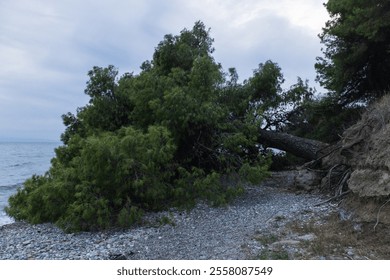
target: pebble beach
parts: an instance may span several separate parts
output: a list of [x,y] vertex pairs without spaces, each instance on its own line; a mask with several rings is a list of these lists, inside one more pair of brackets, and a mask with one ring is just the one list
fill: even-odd
[[262,249],[258,241],[254,238],[255,234],[269,231],[273,222],[281,220],[279,227],[293,219],[308,220],[315,216],[326,216],[331,210],[328,204],[314,206],[326,198],[318,194],[297,193],[290,190],[285,186],[273,184],[271,179],[259,186],[248,186],[244,195],[238,198],[227,206],[214,208],[204,203],[200,203],[193,209],[189,211],[180,211],[173,209],[163,212],[146,214],[143,225],[138,225],[126,230],[120,229],[97,232],[66,233],[52,224],[31,225],[23,222],[18,222],[6,225],[0,226],[0,260],[26,260],[30,259],[49,260],[98,260],[121,259],[143,259],[150,260],[183,259],[187,260],[194,259],[206,260],[221,259],[253,259]]

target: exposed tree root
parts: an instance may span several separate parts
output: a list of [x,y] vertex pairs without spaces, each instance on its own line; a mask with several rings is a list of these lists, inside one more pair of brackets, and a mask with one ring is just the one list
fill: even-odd
[[375,224],[373,229],[374,229],[375,232],[377,225],[378,227],[379,221],[379,219],[380,213],[382,209],[386,204],[390,202],[390,199],[388,200],[380,207],[378,211],[377,216],[376,224]]
[[334,174],[334,170],[338,167],[342,166],[346,166],[343,164],[337,164],[330,168],[328,172],[328,180],[329,188],[330,190],[334,188],[335,192],[334,196],[326,200],[315,205],[313,206],[318,206],[327,203],[331,202],[331,201],[339,199],[343,197],[351,192],[349,189],[345,190],[344,189],[345,186],[347,186],[347,182],[351,174],[351,168],[346,169],[341,175],[339,180],[335,187],[332,184],[332,174]]

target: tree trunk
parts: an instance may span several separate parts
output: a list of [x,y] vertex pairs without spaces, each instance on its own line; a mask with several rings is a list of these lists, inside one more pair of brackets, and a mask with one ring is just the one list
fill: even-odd
[[319,141],[298,137],[290,134],[284,133],[265,130],[261,130],[258,138],[258,142],[268,147],[279,149],[290,153],[296,156],[310,160],[316,160],[319,156],[319,152],[329,146],[328,144]]

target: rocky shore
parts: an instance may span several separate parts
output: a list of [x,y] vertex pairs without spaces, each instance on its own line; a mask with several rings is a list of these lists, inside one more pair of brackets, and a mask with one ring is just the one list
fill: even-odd
[[314,218],[325,217],[333,211],[331,206],[324,204],[320,206],[313,206],[326,199],[318,194],[298,194],[290,190],[291,182],[287,180],[283,186],[275,179],[269,179],[260,186],[248,186],[245,194],[226,207],[214,208],[202,203],[190,211],[180,211],[174,210],[146,215],[144,224],[127,230],[112,230],[100,232],[87,232],[68,234],[51,224],[30,225],[20,222],[7,225],[0,227],[0,259],[114,259],[253,259],[260,255],[264,247],[258,239],[259,233],[267,234],[274,231],[275,223],[278,223],[277,228],[283,227],[290,221],[297,219],[304,222]]

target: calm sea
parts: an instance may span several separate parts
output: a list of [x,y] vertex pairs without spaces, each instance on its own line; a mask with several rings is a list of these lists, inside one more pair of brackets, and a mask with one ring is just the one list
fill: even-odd
[[8,203],[8,199],[12,194],[16,193],[18,187],[22,187],[24,181],[35,174],[40,175],[44,174],[50,168],[50,160],[55,156],[54,149],[61,144],[57,142],[37,143],[16,143],[0,142],[0,225],[14,222],[11,218],[6,215],[3,209]]

